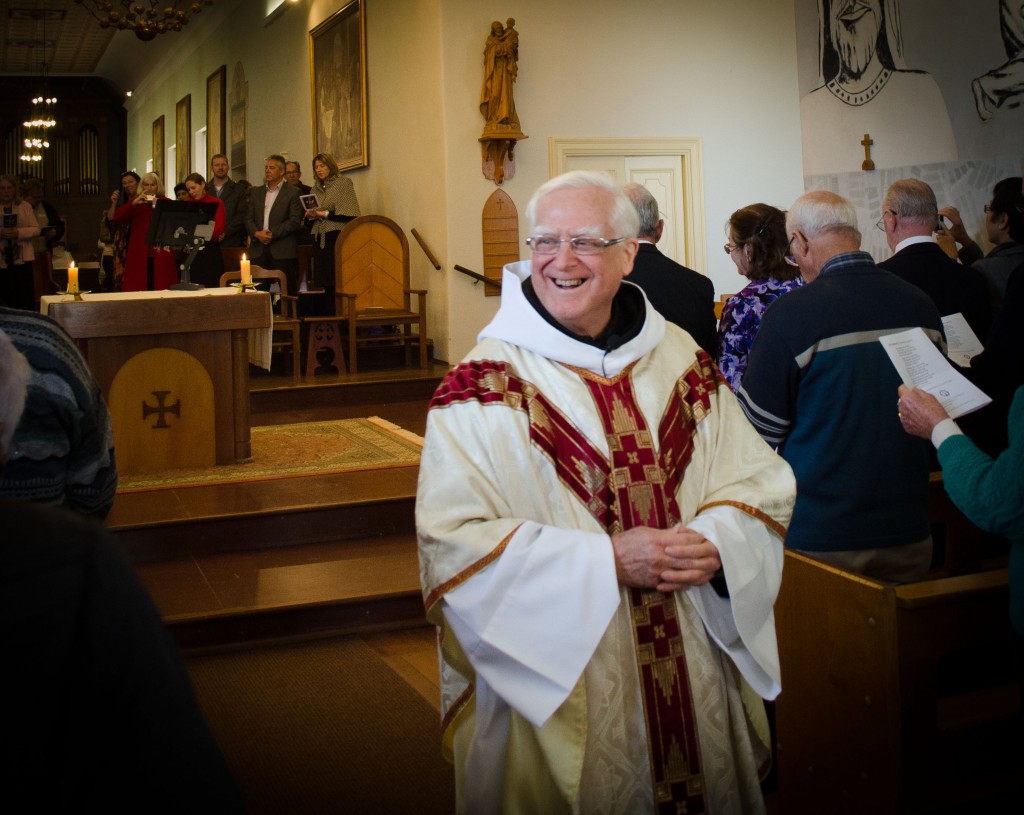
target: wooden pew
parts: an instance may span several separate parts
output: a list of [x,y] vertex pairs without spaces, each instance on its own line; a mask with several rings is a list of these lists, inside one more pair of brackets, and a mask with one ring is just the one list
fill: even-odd
[[1020,692],[1011,670],[1007,570],[999,569],[896,586],[865,578],[787,550],[776,614],[783,691],[776,704],[779,806],[784,815],[839,813],[995,812],[1012,794],[1024,765],[1018,721]]

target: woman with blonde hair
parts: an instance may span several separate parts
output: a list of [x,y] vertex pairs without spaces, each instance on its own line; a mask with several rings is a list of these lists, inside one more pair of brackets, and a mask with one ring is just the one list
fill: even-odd
[[312,254],[313,274],[317,282],[326,289],[333,303],[334,279],[334,250],[338,235],[344,224],[361,215],[352,180],[340,174],[337,163],[329,153],[318,153],[313,160],[313,167],[316,178],[311,190],[317,201],[317,205],[306,210],[305,217],[313,222],[311,230],[313,241]]
[[3,173],[0,177],[0,275],[0,304],[13,308],[30,309],[35,308],[35,295],[33,265],[35,256],[32,239],[40,234],[40,229],[30,204],[22,199],[18,179],[11,175]]
[[163,290],[178,282],[179,276],[173,252],[162,247],[154,247],[146,245],[146,238],[157,200],[166,200],[163,183],[157,174],[150,172],[142,176],[137,194],[126,203],[117,208],[111,221],[130,225],[130,231],[125,270],[121,287],[122,291]]

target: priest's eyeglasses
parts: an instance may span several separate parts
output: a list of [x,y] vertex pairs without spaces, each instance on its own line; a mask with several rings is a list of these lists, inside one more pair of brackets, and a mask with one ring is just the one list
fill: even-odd
[[559,251],[562,243],[568,243],[574,254],[579,255],[593,255],[598,254],[608,247],[621,243],[626,237],[607,239],[592,237],[577,237],[561,239],[553,236],[533,236],[526,239],[526,243],[536,255],[553,255]]

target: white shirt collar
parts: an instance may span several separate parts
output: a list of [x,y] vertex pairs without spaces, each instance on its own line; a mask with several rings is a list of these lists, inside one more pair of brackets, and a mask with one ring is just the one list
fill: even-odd
[[899,252],[904,248],[911,245],[922,243],[938,243],[933,235],[921,235],[919,236],[912,236],[904,239],[898,243],[894,249],[894,254]]

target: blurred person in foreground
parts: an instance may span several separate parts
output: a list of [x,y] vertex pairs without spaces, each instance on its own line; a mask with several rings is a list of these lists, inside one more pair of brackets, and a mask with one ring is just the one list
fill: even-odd
[[[8,448],[8,463],[0,477],[0,496],[35,503],[61,507],[100,519],[105,518],[113,502],[118,480],[110,415],[97,383],[76,344],[60,325],[50,318],[35,311],[0,308],[0,328],[28,362],[31,375],[24,409],[12,443]],[[0,379],[0,390],[6,389],[7,383]]]
[[637,251],[638,215],[621,188],[604,173],[576,172],[554,178],[536,191],[527,208],[532,259],[505,266],[501,307],[467,358],[447,375],[431,401],[415,508],[427,618],[439,627],[445,748],[454,763],[459,812],[764,812],[759,775],[770,755],[763,698],[775,698],[781,687],[772,608],[781,579],[783,537],[795,495],[792,472],[755,434],[705,351],[651,307],[641,289],[625,281]]
[[[8,701],[0,734],[0,782],[10,800],[31,801],[32,810],[59,812],[244,812],[244,805],[218,747],[208,729],[175,646],[149,596],[116,540],[97,522],[60,509],[0,496],[0,513],[5,525],[0,553],[0,648],[4,655],[4,685]],[[4,333],[0,331],[0,472],[11,449],[33,370]]]

